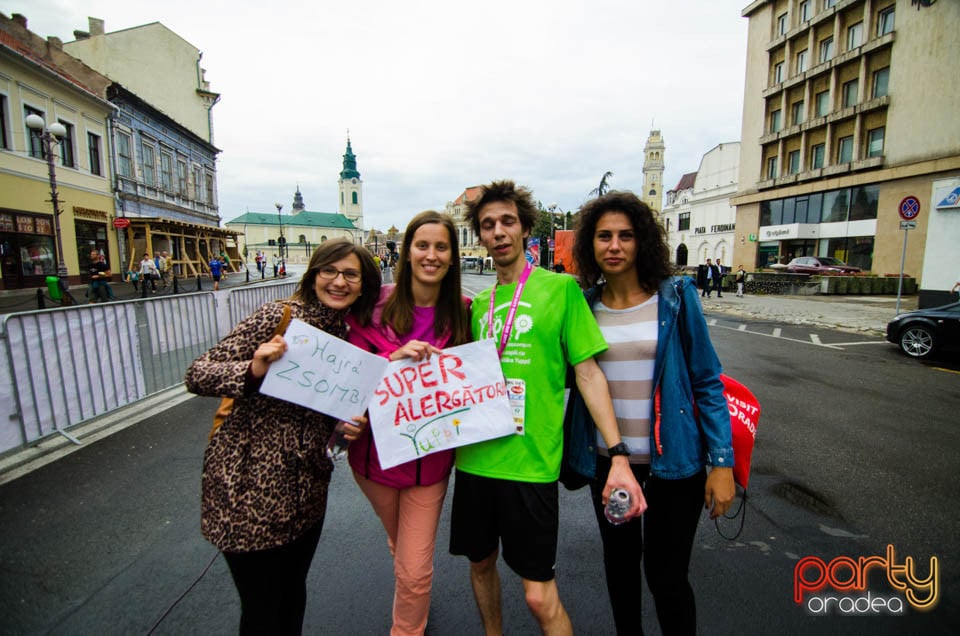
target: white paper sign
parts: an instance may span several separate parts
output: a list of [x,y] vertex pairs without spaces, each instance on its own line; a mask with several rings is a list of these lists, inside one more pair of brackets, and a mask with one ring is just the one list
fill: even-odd
[[446,349],[440,354],[434,354],[429,361],[416,362],[406,359],[390,363],[369,406],[371,425],[382,468],[386,469],[436,452],[511,434],[516,430],[503,376],[493,340],[487,339],[481,341]]
[[301,405],[346,421],[365,412],[375,389],[389,363],[386,359],[367,352],[300,320],[294,319],[290,323],[284,336],[289,348],[281,359],[271,364],[260,389],[261,393]]

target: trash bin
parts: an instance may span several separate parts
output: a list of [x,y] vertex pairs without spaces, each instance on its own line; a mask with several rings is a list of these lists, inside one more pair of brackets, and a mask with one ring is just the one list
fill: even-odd
[[59,278],[56,276],[47,276],[45,280],[51,300],[60,301],[62,298],[62,294],[59,282]]

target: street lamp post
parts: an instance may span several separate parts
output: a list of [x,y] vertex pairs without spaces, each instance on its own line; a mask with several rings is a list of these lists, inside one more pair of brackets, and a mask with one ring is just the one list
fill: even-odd
[[551,255],[551,266],[556,264],[552,262],[555,258],[555,233],[556,227],[554,215],[558,209],[563,220],[563,229],[566,229],[565,219],[565,215],[563,211],[556,202],[547,206],[551,216],[551,241],[554,246]]
[[281,213],[283,205],[279,203],[276,203],[275,206],[278,212],[279,232],[280,233],[278,242],[279,248],[279,255],[282,262],[284,258],[284,251],[285,241],[283,233],[282,218]]
[[70,304],[68,291],[67,282],[68,273],[63,254],[62,239],[59,220],[61,213],[58,196],[55,167],[53,155],[53,145],[58,145],[67,132],[65,127],[57,121],[47,125],[43,118],[36,114],[29,114],[24,121],[30,130],[40,131],[39,136],[43,144],[43,150],[47,161],[49,182],[51,191],[51,199],[54,215],[54,230],[57,253],[57,271],[58,283],[61,293],[61,304]]

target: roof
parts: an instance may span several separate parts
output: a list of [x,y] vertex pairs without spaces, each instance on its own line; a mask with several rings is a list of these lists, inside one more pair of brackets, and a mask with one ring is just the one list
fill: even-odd
[[465,189],[463,193],[454,201],[455,206],[466,203],[479,197],[484,186],[472,186]]
[[356,226],[344,215],[337,213],[328,213],[304,211],[294,215],[279,215],[275,213],[269,213],[249,212],[225,222],[225,225],[236,225],[240,224],[255,225],[279,226],[281,221],[284,226],[297,227],[316,227],[355,230]]
[[50,61],[36,54],[31,48],[11,34],[4,31],[0,30],[0,43],[22,57],[54,74],[83,91],[97,97],[102,101],[106,101],[103,96],[98,95],[94,89],[86,85]]
[[694,186],[698,172],[691,172],[683,175],[676,187],[670,190],[670,192],[675,192],[694,188]]

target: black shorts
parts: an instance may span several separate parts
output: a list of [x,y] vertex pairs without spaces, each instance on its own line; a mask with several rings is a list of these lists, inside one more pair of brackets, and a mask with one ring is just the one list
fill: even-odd
[[557,482],[543,483],[520,482],[482,477],[456,470],[455,476],[451,526],[450,553],[456,555],[465,555],[474,563],[491,556],[501,542],[504,561],[517,574],[527,580],[543,582],[553,580],[555,572],[559,518],[559,510]]
[[212,275],[213,280],[219,282],[221,279],[222,275]]

